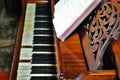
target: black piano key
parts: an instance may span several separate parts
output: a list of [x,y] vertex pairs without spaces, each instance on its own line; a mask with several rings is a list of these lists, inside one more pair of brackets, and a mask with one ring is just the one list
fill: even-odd
[[33,40],[34,38],[33,44],[54,44],[54,40],[53,36],[34,36]]
[[34,61],[44,61],[55,60],[55,58],[47,58],[43,57],[45,58],[35,57],[31,60]]
[[51,5],[48,3],[44,4],[37,4],[36,7],[35,15],[50,15],[51,16],[52,15],[51,10]]
[[53,54],[33,54],[32,57],[32,62],[35,63],[50,63],[54,64],[55,62],[55,55]]
[[49,7],[45,7],[41,8],[42,7],[37,7],[35,8],[36,12],[40,12],[42,11],[45,12],[49,12],[47,11],[51,12],[51,9]]
[[31,79],[29,80],[58,80],[56,76],[47,76],[43,77],[31,77]]
[[49,16],[51,14],[51,10],[48,8],[38,8],[40,7],[36,8],[35,14],[38,15],[40,15],[41,12],[46,13],[48,13]]
[[43,17],[37,16],[36,18],[35,16],[35,21],[41,21],[39,20],[43,21],[48,20],[46,21],[51,21],[53,19],[49,16],[47,17]]
[[50,3],[45,3],[43,4],[36,4],[36,7],[43,8],[50,8],[51,7]]
[[34,28],[50,28],[48,27],[52,26],[52,22],[35,22],[34,24]]
[[54,60],[49,60],[45,61],[43,60],[41,61],[33,61],[30,63],[35,64],[56,64],[56,61]]
[[37,57],[44,58],[42,57],[47,58],[51,58],[55,57],[55,54],[33,54],[32,57]]
[[54,58],[47,58],[43,57],[45,58],[35,57],[31,60],[34,61],[44,61],[55,60],[55,56]]
[[35,14],[38,15],[51,15],[51,8],[47,7],[48,8],[44,8],[36,7]]
[[46,51],[51,52],[55,52],[54,47],[55,46],[33,46],[33,51]]
[[32,61],[43,61],[41,60],[45,61],[50,60],[55,60],[55,55],[53,54],[33,54],[32,57]]
[[56,74],[56,70],[54,69],[33,69],[31,72],[31,74]]
[[35,15],[51,15],[51,12],[47,11],[37,11],[36,10]]
[[34,44],[46,44],[51,45],[49,44],[54,44],[54,42],[52,41],[46,40],[42,41],[44,40],[37,40],[32,43]]
[[56,69],[56,66],[32,66],[31,70],[36,69]]
[[53,30],[34,30],[34,34],[48,34],[53,35]]

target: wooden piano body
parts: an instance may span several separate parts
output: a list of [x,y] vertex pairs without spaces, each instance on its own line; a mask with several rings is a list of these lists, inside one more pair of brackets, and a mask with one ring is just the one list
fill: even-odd
[[[75,80],[73,79],[80,80],[116,80],[118,79],[118,75],[116,74],[120,74],[119,65],[120,67],[120,56],[119,52],[120,46],[120,37],[116,36],[119,35],[119,29],[117,28],[120,28],[119,23],[119,16],[117,15],[117,19],[115,15],[114,16],[115,11],[118,15],[120,11],[119,7],[120,4],[119,3],[120,1],[114,0],[107,0],[99,6],[101,8],[97,8],[91,15],[93,17],[88,17],[83,24],[82,24],[63,42],[62,42],[56,38],[55,37],[56,47],[56,57],[58,72],[58,78],[61,80]],[[16,80],[17,70],[19,60],[21,41],[23,30],[24,21],[26,9],[26,4],[29,3],[43,3],[47,0],[22,0],[22,9],[19,27],[17,36],[15,48],[14,52],[13,61],[10,77],[10,80]],[[112,24],[112,29],[117,22],[117,27],[115,27],[114,31],[110,34],[107,34],[107,29],[104,30],[103,28],[105,28],[101,26],[110,27],[111,27]],[[53,10],[54,4],[58,1],[56,0],[49,0],[52,4],[52,11],[54,14],[54,8]],[[99,38],[104,35],[105,35],[104,40]],[[108,36],[113,37],[109,40],[105,37],[110,37]],[[111,9],[110,13],[109,14],[108,5]],[[103,42],[99,44],[98,44],[101,39]],[[117,38],[117,40],[112,40],[113,38]],[[116,33],[114,37],[112,33]],[[104,23],[105,21],[108,23]],[[103,24],[102,21],[101,21],[103,19]],[[115,4],[119,4],[119,5],[117,5]],[[100,31],[102,31],[103,29],[103,32]],[[108,9],[108,13],[107,11]],[[105,32],[106,30],[106,34]],[[97,68],[96,66],[97,64]],[[99,68],[98,66],[99,64]]]

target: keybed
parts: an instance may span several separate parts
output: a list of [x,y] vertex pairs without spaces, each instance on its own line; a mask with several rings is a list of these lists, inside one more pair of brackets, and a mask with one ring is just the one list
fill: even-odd
[[51,10],[50,5],[49,3],[41,4],[28,3],[27,6],[25,21],[24,26],[22,38],[22,40],[20,52],[20,57],[18,66],[17,75],[17,80],[57,80],[57,71],[56,66],[55,49],[54,38],[53,34],[52,21]]

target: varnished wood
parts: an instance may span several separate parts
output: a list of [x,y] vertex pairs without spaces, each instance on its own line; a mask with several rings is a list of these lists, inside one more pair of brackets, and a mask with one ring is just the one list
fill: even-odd
[[[115,0],[106,0],[102,2],[89,16],[86,20],[84,24],[80,26],[82,26],[82,27],[86,28],[85,34],[82,35],[85,35],[84,39],[82,40],[83,42],[83,46],[85,53],[88,64],[88,66],[90,70],[101,69],[104,64],[102,59],[106,50],[110,43],[111,43],[112,39],[117,39],[117,38],[119,35],[118,31],[120,27],[119,20],[120,22],[120,16],[119,18],[120,10],[120,5],[119,1]],[[87,40],[87,43],[84,41]]]
[[120,79],[120,37],[116,40],[112,41],[111,45],[112,43],[112,48],[115,54],[116,62],[117,68],[117,72]]
[[59,64],[58,65],[60,78],[67,79],[73,79],[79,75],[81,73],[83,73],[87,71],[86,63],[85,60],[83,52],[81,46],[78,33],[75,32],[75,33],[68,38],[68,39],[63,42],[62,42],[59,40],[58,39],[57,47],[56,47],[58,51],[57,52],[57,60]]
[[19,28],[18,27],[18,32],[17,36],[16,41],[14,52],[12,63],[11,71],[10,74],[11,74],[9,80],[17,80],[15,79],[17,74],[17,69],[19,61],[20,52],[21,42],[23,30],[24,20],[25,16],[25,12],[22,12],[20,19]]
[[[118,50],[120,49],[119,42],[120,39],[116,40],[112,40],[114,39],[117,39],[119,36],[119,27],[120,29],[119,22],[120,18],[119,16],[120,12],[120,8],[119,1],[111,0],[105,0],[107,1],[103,1],[103,3],[97,8],[96,9],[85,22],[85,26],[83,22],[83,25],[80,25],[84,27],[85,28],[81,28],[79,33],[83,49],[85,56],[87,60],[87,62],[89,69],[88,73],[92,71],[95,72],[92,70],[97,70],[97,72],[98,72],[103,69],[104,61],[107,61],[107,57],[103,62],[103,57],[106,52],[106,49],[111,46],[112,46],[113,51],[111,50],[109,51],[112,51],[107,53],[111,53],[115,55],[115,56],[116,57],[112,56],[113,63],[116,59],[117,67],[119,67],[119,61],[120,58],[118,54],[119,54],[119,52]],[[114,69],[108,70],[108,72],[105,71],[107,70],[103,70],[101,74],[94,73],[98,76],[93,76],[89,76],[89,78],[85,78],[82,80],[89,80],[90,77],[94,80],[117,80],[117,76],[120,71],[119,72],[119,68],[117,70],[114,66]],[[108,74],[102,79],[101,79],[101,75],[104,74],[104,73]],[[111,75],[113,76],[109,76],[109,73],[113,74]],[[112,45],[108,45],[112,42],[113,41]],[[115,67],[116,65],[116,64],[112,63]],[[110,55],[108,54],[107,54],[106,57]],[[108,62],[105,64],[109,64],[109,62]],[[98,64],[99,66],[95,65]],[[98,70],[99,69],[101,70]]]
[[[88,71],[83,74],[79,73],[81,74],[78,76],[82,78],[77,80],[117,80],[117,75],[116,70],[101,70],[103,69],[99,70],[95,69],[97,70],[89,70],[89,69],[88,67]],[[87,33],[85,28],[81,28],[79,35],[80,35],[81,44],[83,48],[84,53],[88,53],[91,49],[89,45],[88,45],[90,41],[89,41]],[[91,59],[91,63],[94,58],[90,56],[85,55],[85,56],[88,60],[88,57],[90,61]],[[95,63],[91,64],[93,68],[95,65],[93,64]],[[86,64],[88,64],[87,62]]]
[[[116,76],[113,76],[117,74],[116,73],[114,70],[92,70],[94,71],[89,71],[85,73],[80,75],[77,77],[79,80],[117,80]],[[79,79],[79,78],[80,78],[81,79]]]

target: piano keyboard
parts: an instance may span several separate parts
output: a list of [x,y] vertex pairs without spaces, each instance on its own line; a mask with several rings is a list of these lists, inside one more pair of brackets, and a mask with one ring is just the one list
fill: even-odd
[[51,10],[50,5],[49,3],[40,4],[28,3],[27,6],[26,15],[25,20],[23,33],[21,46],[19,63],[17,73],[17,80],[57,80],[57,73],[56,66],[55,51],[54,38],[53,34]]

